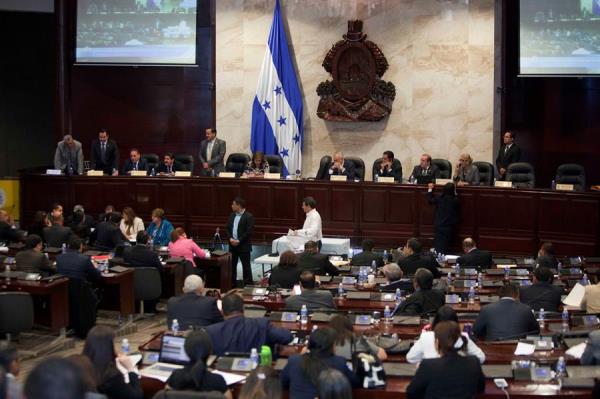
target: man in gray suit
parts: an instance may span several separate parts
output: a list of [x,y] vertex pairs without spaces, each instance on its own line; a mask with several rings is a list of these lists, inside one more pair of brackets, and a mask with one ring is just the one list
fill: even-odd
[[207,138],[200,143],[199,161],[200,159],[201,176],[207,176],[216,175],[224,170],[224,159],[226,151],[226,141],[216,138],[217,132],[216,128],[207,128],[205,132]]
[[285,309],[300,310],[302,305],[306,305],[308,310],[325,309],[332,310],[336,310],[336,306],[334,302],[333,297],[330,291],[321,291],[315,289],[316,281],[314,273],[310,271],[304,271],[300,276],[301,294],[288,297],[285,301]]
[[74,174],[83,174],[83,155],[81,143],[73,139],[72,135],[68,134],[63,136],[63,140],[57,144],[54,160],[54,165],[55,169],[58,169],[69,175]]

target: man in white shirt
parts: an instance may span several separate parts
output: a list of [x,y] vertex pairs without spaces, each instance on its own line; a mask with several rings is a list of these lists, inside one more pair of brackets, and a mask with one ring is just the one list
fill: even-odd
[[316,200],[312,197],[307,197],[303,199],[302,208],[306,215],[306,218],[302,228],[303,229],[292,231],[292,235],[302,236],[307,238],[308,241],[315,241],[317,244],[320,251],[322,244],[322,222],[321,217],[316,208]]

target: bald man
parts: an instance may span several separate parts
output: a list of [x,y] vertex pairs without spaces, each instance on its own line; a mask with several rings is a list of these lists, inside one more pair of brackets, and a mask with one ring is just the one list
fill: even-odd
[[481,270],[487,269],[492,267],[492,255],[489,251],[481,250],[477,248],[476,243],[472,238],[469,237],[464,239],[462,244],[463,250],[465,254],[457,258],[457,263],[462,267],[475,267]]
[[347,177],[347,180],[351,181],[355,179],[356,175],[355,168],[353,163],[344,159],[344,156],[342,152],[337,152],[333,154],[333,160],[330,165],[328,173],[325,178],[326,180],[330,180],[330,176],[335,175],[342,175]]
[[203,327],[223,321],[223,317],[217,306],[216,298],[204,296],[204,281],[200,276],[193,274],[186,277],[183,288],[183,294],[179,296],[170,298],[167,304],[167,327],[170,328],[174,319],[178,320],[179,325],[182,330],[186,330],[192,327]]

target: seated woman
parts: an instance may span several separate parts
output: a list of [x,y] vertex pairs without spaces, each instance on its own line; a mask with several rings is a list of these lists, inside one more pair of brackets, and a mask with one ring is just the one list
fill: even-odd
[[479,186],[480,182],[480,177],[478,168],[473,164],[472,157],[468,154],[461,154],[458,163],[456,167],[454,179],[458,186],[471,185]]
[[170,256],[179,256],[184,258],[194,265],[194,256],[202,258],[206,258],[206,252],[197,245],[193,240],[188,238],[183,228],[179,227],[171,232],[170,239],[168,246]]
[[122,216],[119,227],[124,237],[126,237],[128,241],[132,242],[136,242],[137,233],[144,230],[144,224],[141,218],[137,217],[134,211],[131,207],[125,207],[122,212]]
[[[443,305],[437,312],[431,325],[430,329],[424,329],[419,338],[414,344],[406,355],[406,359],[408,363],[418,363],[425,359],[430,359],[437,358],[441,355],[436,351],[434,343],[435,343],[434,330],[438,323],[445,321],[453,321],[458,323],[458,317],[456,311],[448,305]],[[482,365],[485,361],[485,354],[469,337],[467,333],[462,333],[462,337],[466,340],[466,353],[477,357]],[[455,347],[460,350],[462,344],[462,340],[457,340]]]
[[344,315],[335,315],[330,321],[329,326],[335,331],[336,335],[334,350],[336,354],[348,360],[352,360],[352,348],[354,344],[356,352],[362,352],[369,353],[376,356],[381,361],[388,359],[385,350],[365,340],[362,340],[357,337],[354,332],[352,323],[348,317]]
[[244,172],[244,176],[259,176],[269,172],[269,165],[264,156],[264,152],[258,151],[253,154],[252,160],[247,166]]
[[276,285],[282,288],[290,289],[294,287],[294,285],[299,284],[300,275],[302,271],[298,265],[298,259],[296,254],[292,251],[288,250],[281,254],[279,263],[271,272],[269,279],[269,285],[273,286]]
[[[435,347],[441,358],[433,359],[424,359],[417,370],[406,390],[406,395],[408,399],[417,398],[475,398],[477,394],[483,392],[485,388],[485,379],[480,362],[475,356],[464,356],[459,353],[467,345],[467,340],[462,336],[458,323],[451,321],[444,321],[437,324],[434,330],[435,342]],[[458,340],[462,340],[461,348],[455,348]]]
[[171,223],[164,217],[164,210],[160,208],[157,208],[152,211],[152,221],[146,229],[146,233],[150,236],[153,246],[164,246],[168,245],[169,240],[173,227]]
[[[115,335],[114,330],[106,326],[97,325],[90,330],[87,336],[83,351],[83,355],[87,356],[90,360],[95,370],[98,392],[104,394],[110,399],[140,399],[144,398],[144,393],[140,384],[138,375],[135,371],[135,366],[126,354],[121,354],[117,355],[114,346]],[[127,383],[122,374],[117,367],[118,362],[128,373],[129,382]]]
[[334,355],[335,331],[328,327],[320,328],[310,334],[307,353],[290,357],[280,376],[282,383],[284,389],[289,389],[289,399],[313,399],[318,396],[319,376],[322,370],[329,368],[338,370],[347,378],[352,387],[357,387],[359,383],[357,378],[353,372],[347,367],[346,361],[343,357]]
[[270,367],[259,366],[247,377],[245,382],[240,391],[238,399],[280,399],[282,395],[282,391],[281,382],[278,374]]
[[207,369],[206,360],[212,353],[212,343],[209,335],[203,330],[191,331],[186,338],[184,345],[184,349],[190,360],[189,364],[180,369],[174,371],[167,381],[167,386],[172,389],[179,390],[212,391],[222,392],[227,399],[232,399],[232,395],[228,388],[224,379],[221,375],[215,374],[211,372]]

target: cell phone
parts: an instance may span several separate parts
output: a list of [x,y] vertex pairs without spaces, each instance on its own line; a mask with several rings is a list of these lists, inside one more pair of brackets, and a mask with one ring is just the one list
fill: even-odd
[[507,381],[503,378],[497,378],[493,380],[496,386],[500,389],[504,389],[508,387],[508,385]]

